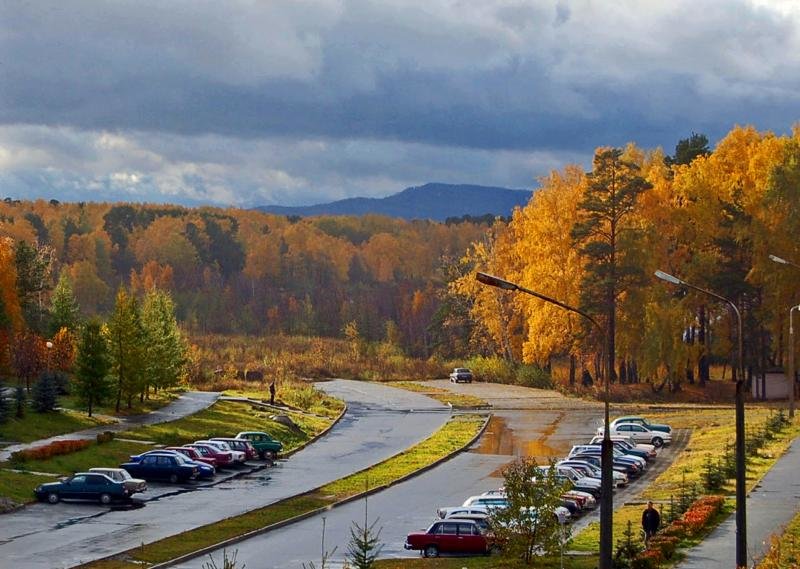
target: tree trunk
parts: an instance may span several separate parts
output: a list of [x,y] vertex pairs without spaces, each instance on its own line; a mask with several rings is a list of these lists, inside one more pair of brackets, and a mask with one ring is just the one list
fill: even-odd
[[698,316],[699,321],[698,340],[701,349],[698,360],[698,378],[700,387],[705,387],[706,383],[710,380],[710,368],[708,360],[707,331],[706,312],[705,305],[701,305],[699,309]]
[[576,359],[574,354],[570,354],[569,361],[569,386],[575,386],[576,368]]

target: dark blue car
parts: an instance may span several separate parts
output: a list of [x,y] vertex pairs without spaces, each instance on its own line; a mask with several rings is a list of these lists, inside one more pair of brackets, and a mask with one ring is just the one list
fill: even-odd
[[147,453],[139,456],[137,461],[122,464],[120,467],[126,470],[134,477],[150,480],[164,480],[173,483],[183,483],[198,477],[200,470],[196,464],[190,464],[178,455],[163,453]]
[[86,500],[97,501],[105,505],[115,502],[128,501],[130,497],[130,493],[123,483],[117,482],[103,474],[87,472],[89,473],[78,473],[59,482],[42,484],[35,488],[34,493],[37,499],[41,501],[46,501],[51,504],[55,504],[62,500]]
[[154,455],[161,455],[176,456],[186,464],[196,466],[198,469],[197,479],[209,479],[214,477],[216,470],[213,466],[202,462],[192,460],[184,454],[177,451],[169,450],[153,450],[137,455],[131,455],[130,458],[131,462],[140,462],[143,457]]

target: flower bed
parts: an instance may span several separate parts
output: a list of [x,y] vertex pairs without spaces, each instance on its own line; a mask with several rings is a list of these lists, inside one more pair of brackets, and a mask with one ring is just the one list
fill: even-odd
[[47,445],[30,449],[23,450],[12,453],[10,458],[13,463],[24,462],[28,460],[44,460],[56,456],[69,454],[87,448],[92,442],[88,440],[63,440],[59,441],[55,441]]

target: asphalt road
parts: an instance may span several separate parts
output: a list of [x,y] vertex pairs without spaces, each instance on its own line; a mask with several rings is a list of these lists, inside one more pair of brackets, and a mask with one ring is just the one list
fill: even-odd
[[[494,405],[493,418],[483,437],[469,450],[419,476],[369,497],[368,502],[370,524],[378,517],[377,527],[381,528],[382,557],[410,557],[420,555],[402,548],[408,532],[427,528],[435,518],[437,507],[460,505],[467,497],[502,486],[501,468],[516,456],[532,456],[541,462],[566,455],[573,444],[586,441],[594,434],[602,415],[602,405],[565,398],[556,392],[490,384],[454,385],[442,380],[434,385],[480,396]],[[323,515],[318,515],[293,525],[240,542],[229,548],[229,554],[237,550],[239,563],[266,569],[300,569],[311,562],[321,566]],[[330,567],[340,567],[344,561],[353,521],[364,524],[364,500],[335,508],[325,513],[325,550],[333,552]],[[684,432],[672,447],[664,450],[645,476],[625,488],[615,491],[615,503],[620,504],[632,500],[668,465],[685,445],[688,438]],[[573,532],[599,517],[599,509],[573,523]],[[193,560],[179,566],[185,569],[198,568],[207,558]],[[222,551],[212,553],[217,565],[221,565]]]
[[112,554],[261,506],[298,494],[376,463],[424,439],[446,421],[450,413],[438,402],[422,395],[377,384],[342,380],[321,384],[322,388],[348,402],[348,411],[343,419],[322,439],[272,468],[221,483],[211,487],[187,487],[175,494],[151,500],[142,508],[130,510],[111,509],[82,504],[34,505],[4,518],[0,530],[0,558],[3,566],[25,569],[53,569],[67,567]]

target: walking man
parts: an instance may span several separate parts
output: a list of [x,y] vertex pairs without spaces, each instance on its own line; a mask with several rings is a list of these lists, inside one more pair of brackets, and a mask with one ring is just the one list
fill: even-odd
[[274,405],[275,396],[276,392],[276,389],[274,380],[270,383],[269,387],[270,399],[270,405]]
[[652,536],[657,532],[660,526],[660,514],[654,507],[652,501],[649,501],[647,507],[643,512],[642,517],[642,527],[645,533],[645,544],[647,544]]

